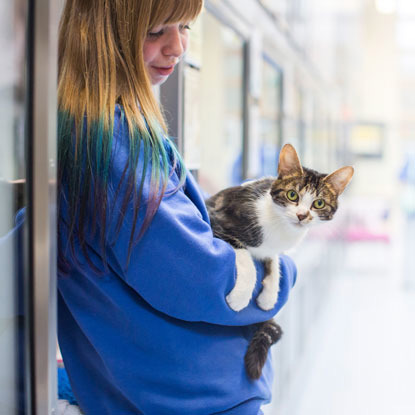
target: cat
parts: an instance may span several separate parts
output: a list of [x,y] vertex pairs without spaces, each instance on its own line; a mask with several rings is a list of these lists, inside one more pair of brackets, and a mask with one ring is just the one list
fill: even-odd
[[[223,190],[209,198],[206,203],[214,236],[226,241],[234,247],[238,258],[238,254],[250,255],[263,262],[265,270],[262,290],[255,301],[262,310],[272,310],[278,299],[280,273],[278,255],[295,246],[303,239],[312,224],[332,220],[338,206],[338,198],[350,181],[354,173],[353,167],[345,166],[328,175],[301,166],[297,153],[292,145],[286,143],[281,150],[279,158],[278,177],[265,177]],[[280,339],[283,330],[272,319],[263,323],[258,323],[245,355],[245,366],[248,376],[252,379],[260,378],[270,347]],[[256,283],[255,272],[238,274],[234,287],[226,298],[228,304],[234,311],[240,311],[249,304]]]

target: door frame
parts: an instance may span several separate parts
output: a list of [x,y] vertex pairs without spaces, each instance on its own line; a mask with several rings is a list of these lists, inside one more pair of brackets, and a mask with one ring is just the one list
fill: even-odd
[[57,80],[58,56],[58,28],[62,2],[54,0],[37,0],[29,3],[29,26],[28,47],[30,100],[28,107],[28,178],[29,199],[28,206],[29,240],[29,312],[30,317],[28,343],[29,350],[30,380],[28,413],[35,415],[56,414],[57,393],[56,341],[57,337],[57,264],[56,190],[57,176]]

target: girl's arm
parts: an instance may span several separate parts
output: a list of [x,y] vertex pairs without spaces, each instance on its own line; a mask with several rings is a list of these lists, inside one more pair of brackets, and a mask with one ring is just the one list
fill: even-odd
[[233,311],[224,300],[235,285],[236,272],[246,272],[242,269],[237,270],[235,263],[235,252],[231,245],[213,236],[210,225],[202,218],[202,214],[182,189],[172,195],[164,197],[158,210],[142,239],[133,247],[130,262],[126,268],[131,219],[128,214],[124,219],[123,226],[115,243],[109,249],[108,256],[110,265],[120,277],[154,308],[170,316],[187,321],[198,321],[226,325],[246,325],[267,320],[274,316],[287,300],[289,291],[296,281],[296,268],[292,260],[285,256],[281,256],[281,268],[280,291],[278,301],[274,308],[267,312],[259,309],[255,302],[256,297],[261,288],[261,282],[264,272],[262,264],[255,261],[257,273],[257,285],[250,304],[239,312]]
[[[296,279],[296,267],[291,259],[283,256],[281,260],[281,270],[280,289],[278,301],[274,308],[267,312],[259,309],[255,302],[256,297],[260,290],[264,272],[263,267],[259,262],[255,262],[257,274],[257,284],[251,301],[247,307],[238,312],[233,311],[228,305],[225,298],[235,285],[236,273],[246,272],[240,266],[238,270],[235,263],[235,251],[231,245],[213,236],[205,208],[195,183],[189,175],[186,184],[186,193],[183,188],[172,194],[164,197],[149,227],[143,237],[132,249],[131,257],[127,267],[127,260],[133,214],[132,209],[127,209],[121,230],[114,243],[108,245],[107,251],[109,264],[116,273],[147,302],[154,308],[170,316],[187,321],[200,321],[225,325],[246,325],[268,320],[286,303],[288,294]],[[128,157],[129,139],[127,126],[120,123],[115,131],[111,178],[113,187],[117,187]],[[109,228],[114,228],[120,209],[119,200],[115,200],[115,208]],[[175,188],[178,182],[178,177],[174,172],[168,181],[167,192]],[[140,162],[136,175],[140,177]],[[144,197],[148,189],[146,182]]]

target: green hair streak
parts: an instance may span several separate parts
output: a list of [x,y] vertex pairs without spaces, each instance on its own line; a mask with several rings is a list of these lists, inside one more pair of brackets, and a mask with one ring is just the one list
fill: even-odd
[[[64,111],[58,111],[58,183],[59,199],[64,195],[68,210],[66,225],[68,229],[66,247],[60,247],[60,256],[71,253],[76,263],[74,243],[78,241],[89,264],[95,268],[90,260],[86,247],[86,232],[99,237],[101,252],[105,269],[106,267],[105,246],[109,240],[106,227],[108,213],[107,209],[108,187],[113,146],[114,128],[113,117],[110,121],[109,127],[105,129],[104,115],[97,121],[89,121],[87,126],[85,119],[77,127],[73,115]],[[127,267],[132,248],[141,238],[150,224],[164,196],[167,196],[166,188],[171,175],[176,172],[179,178],[179,184],[168,193],[174,193],[183,186],[186,176],[184,164],[173,142],[166,136],[158,123],[148,120],[144,132],[135,125],[130,132],[130,144],[128,162],[123,176],[127,187],[127,192],[123,197],[113,240],[118,236],[126,212],[133,202],[134,218],[129,243]],[[143,194],[145,180],[148,174],[150,168],[150,191],[144,201]],[[145,215],[142,223],[138,223],[138,211],[145,204]],[[120,127],[126,125],[126,116],[121,107]],[[136,171],[143,150],[141,174]],[[92,208],[96,215],[91,219],[86,212]],[[60,266],[66,263],[63,257],[59,259]],[[117,191],[115,197],[121,197]],[[98,236],[96,230],[100,229]]]

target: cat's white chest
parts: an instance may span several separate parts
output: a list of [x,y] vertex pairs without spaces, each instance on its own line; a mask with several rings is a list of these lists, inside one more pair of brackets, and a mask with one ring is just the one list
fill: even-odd
[[270,194],[268,193],[256,202],[256,208],[259,222],[261,226],[263,234],[263,240],[261,245],[257,247],[247,247],[253,256],[259,259],[272,258],[279,254],[296,246],[303,238],[307,232],[306,227],[295,226],[294,221],[284,215],[283,209],[276,206],[273,201]]

